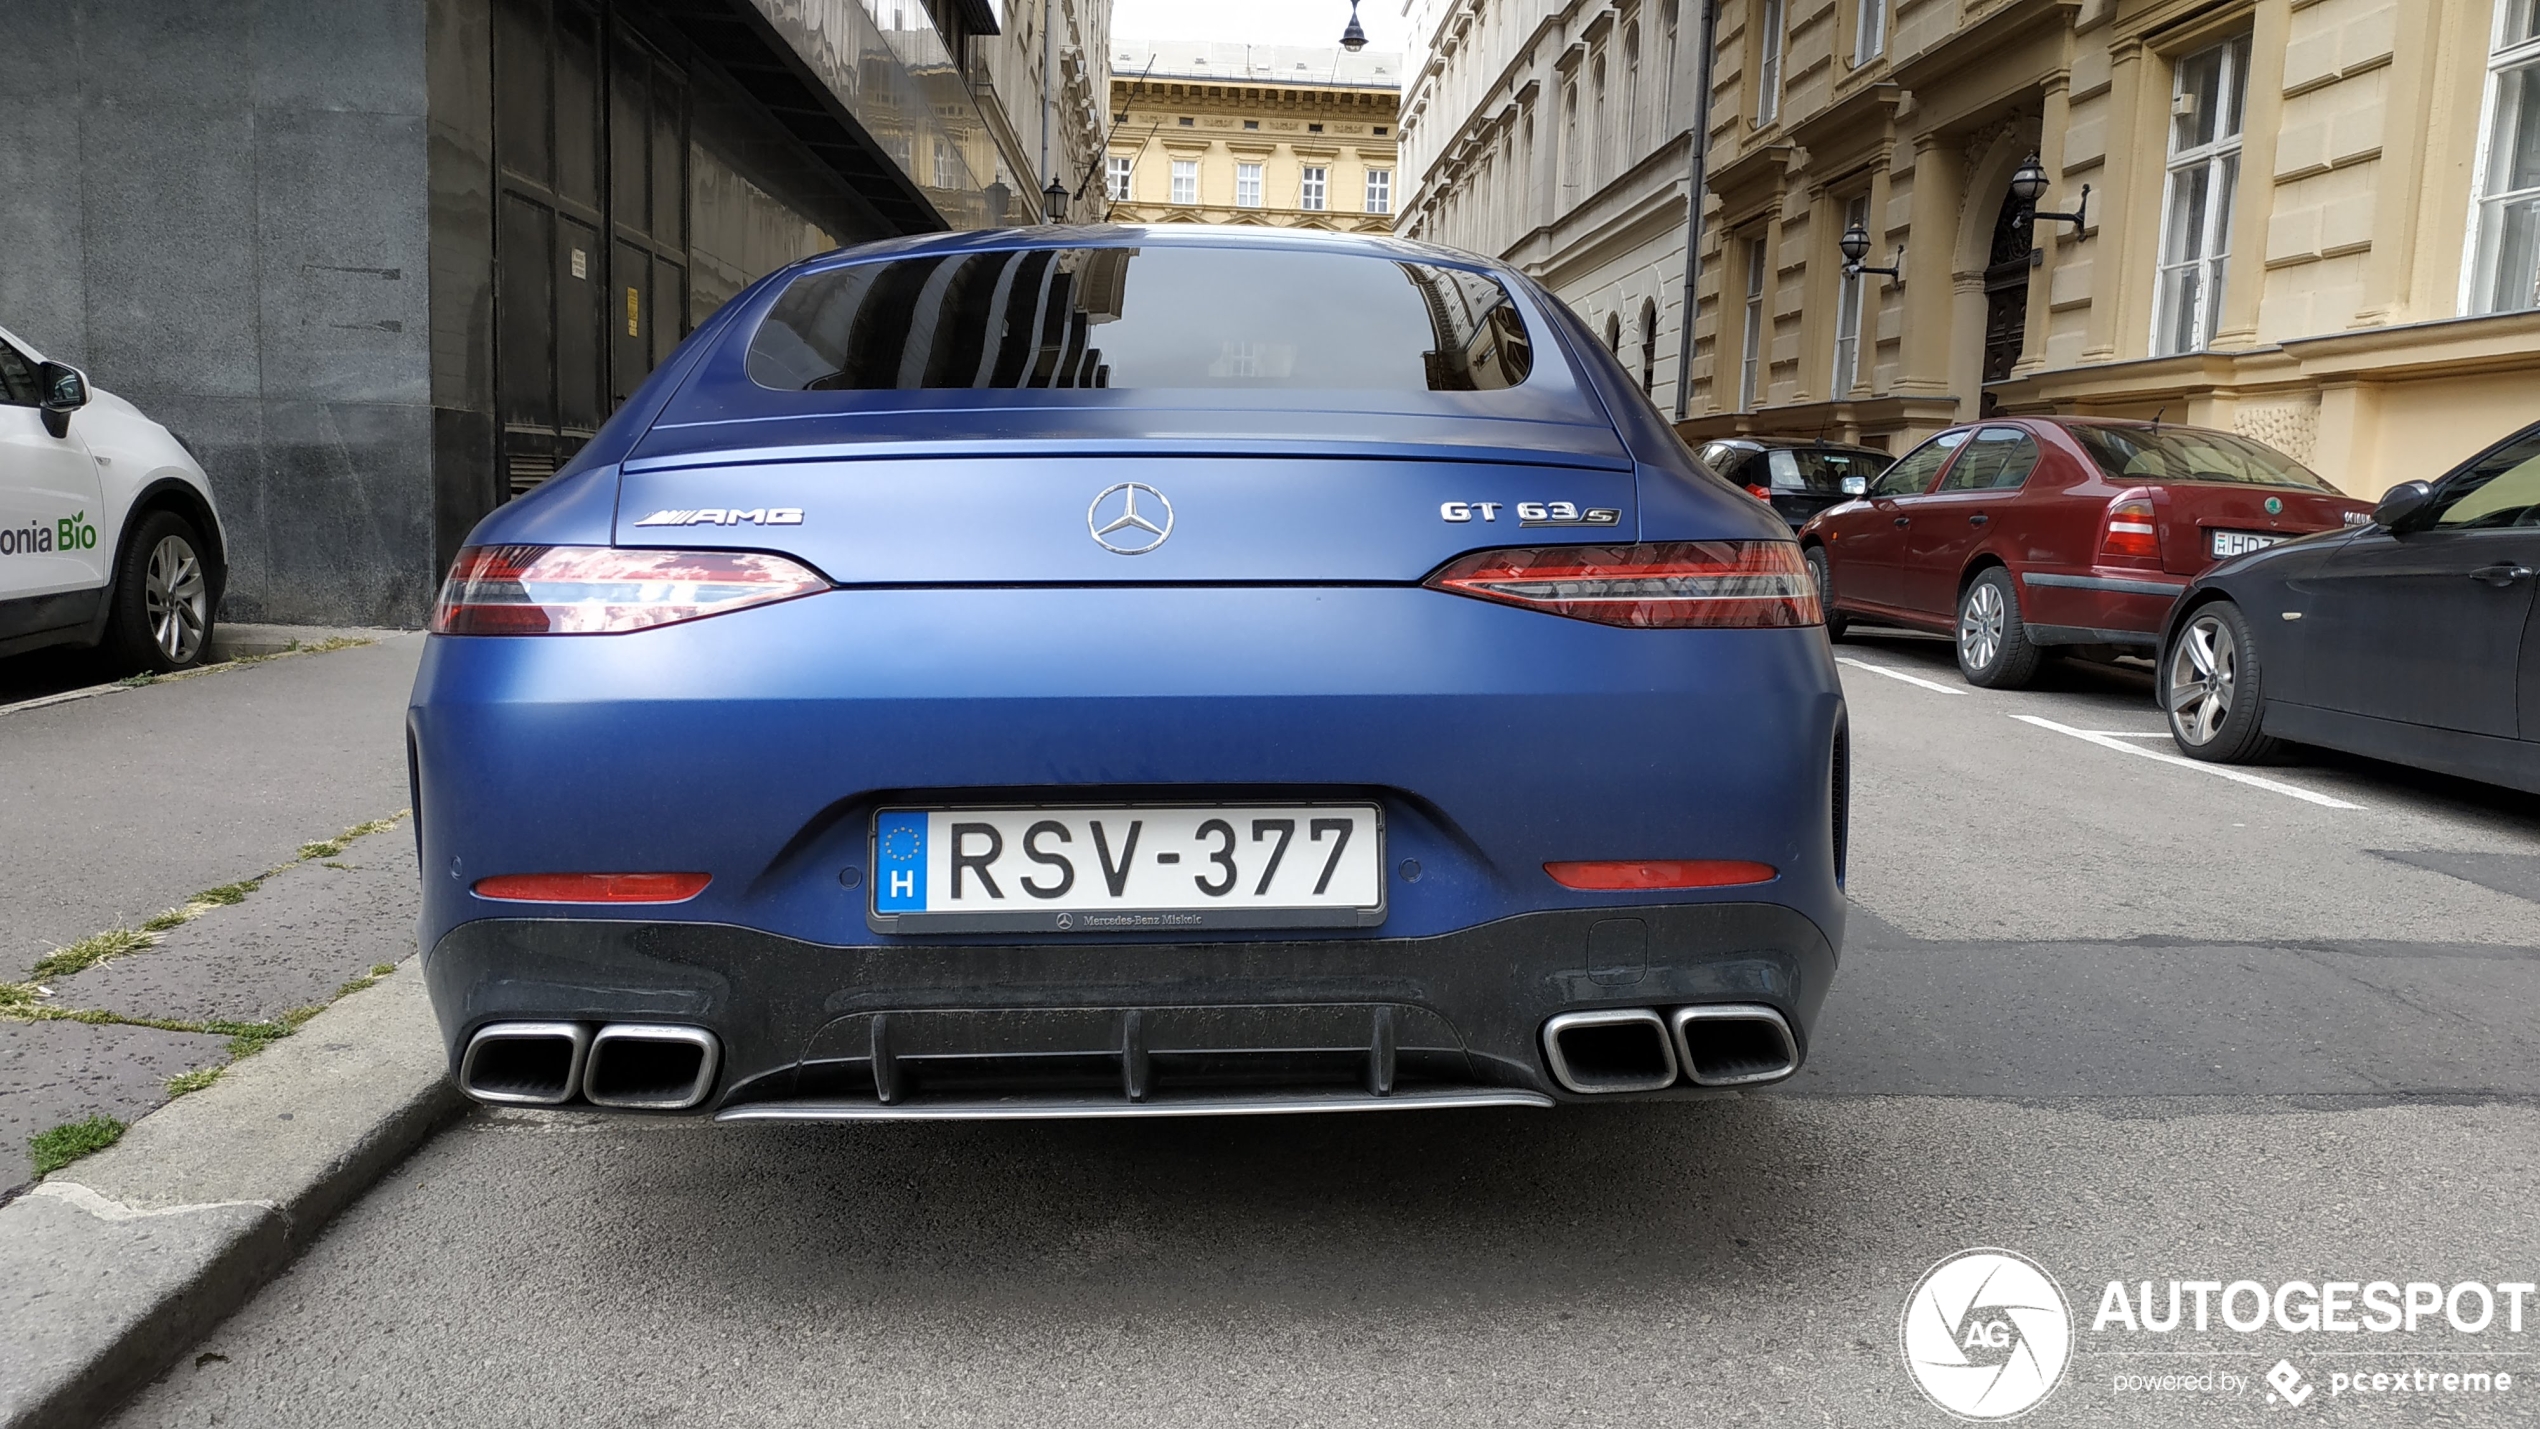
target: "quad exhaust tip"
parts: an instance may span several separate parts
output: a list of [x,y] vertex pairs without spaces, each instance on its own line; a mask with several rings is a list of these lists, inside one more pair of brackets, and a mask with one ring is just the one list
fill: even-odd
[[615,1024],[604,1027],[592,1041],[583,1078],[583,1094],[596,1106],[654,1110],[682,1110],[698,1106],[713,1088],[720,1050],[714,1035],[702,1029],[688,1026]]
[[1555,1080],[1568,1091],[1590,1095],[1662,1090],[1676,1083],[1679,1073],[1678,1054],[1665,1022],[1656,1012],[1645,1009],[1602,1009],[1558,1014],[1545,1025],[1543,1037],[1548,1062]]
[[1688,1005],[1664,1014],[1648,1009],[1600,1009],[1559,1014],[1545,1024],[1542,1038],[1553,1079],[1567,1091],[1587,1095],[1660,1091],[1676,1085],[1680,1078],[1705,1089],[1746,1087],[1777,1081],[1796,1072],[1799,1058],[1794,1035],[1782,1014],[1770,1006],[1756,1005]]
[[517,1105],[558,1105],[570,1100],[581,1086],[592,1036],[588,1028],[576,1023],[514,1022],[489,1024],[473,1034],[463,1055],[458,1079],[462,1090],[481,1102]]
[[505,1022],[483,1026],[469,1039],[457,1077],[462,1090],[477,1101],[500,1105],[559,1106],[580,1095],[597,1106],[651,1110],[686,1110],[701,1104],[713,1088],[719,1067],[719,1041],[705,1029],[674,1025],[612,1024],[596,1029],[568,1022]]
[[1755,1085],[1786,1078],[1797,1069],[1798,1051],[1789,1024],[1777,1010],[1765,1005],[1707,1005],[1677,1008],[1670,1016],[1674,1044],[1685,1074],[1699,1087],[1731,1087]]

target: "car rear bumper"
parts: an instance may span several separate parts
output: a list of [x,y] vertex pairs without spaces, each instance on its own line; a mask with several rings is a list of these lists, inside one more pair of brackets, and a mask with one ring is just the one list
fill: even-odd
[[2155,648],[2159,644],[2169,611],[2189,583],[2185,579],[2129,568],[2086,568],[2066,571],[2022,571],[2022,615],[2031,639],[2039,644],[2109,644]]
[[[457,926],[429,951],[425,974],[456,1075],[478,1030],[497,1024],[704,1029],[719,1045],[708,1088],[689,1112],[738,1119],[1141,1114],[1586,1101],[1554,1080],[1544,1051],[1544,1025],[1557,1014],[1593,1009],[1767,1008],[1786,1022],[1801,1060],[1835,967],[1839,934],[1778,903],[1712,903],[1536,912],[1429,937],[1111,944],[826,946],[727,925],[571,919],[486,919]],[[1655,1095],[1696,1095],[1690,1075]]]

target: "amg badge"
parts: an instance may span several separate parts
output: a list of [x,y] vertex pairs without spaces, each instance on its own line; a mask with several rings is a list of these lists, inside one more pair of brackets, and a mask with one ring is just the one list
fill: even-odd
[[765,526],[802,524],[804,517],[801,508],[727,509],[706,508],[683,510],[659,510],[634,523],[638,527],[757,524]]

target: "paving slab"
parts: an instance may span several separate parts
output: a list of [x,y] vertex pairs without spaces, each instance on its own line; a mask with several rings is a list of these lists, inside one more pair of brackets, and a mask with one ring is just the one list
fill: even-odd
[[273,1019],[294,1008],[324,1004],[342,984],[377,965],[400,963],[414,953],[420,892],[410,826],[403,824],[353,841],[338,860],[298,862],[284,867],[238,905],[221,907],[164,934],[158,946],[50,982],[58,1004],[164,1019]]
[[424,637],[403,633],[364,647],[289,658],[6,715],[0,747],[0,970],[0,980],[16,980],[44,953],[108,928],[133,925],[205,888],[227,884],[290,860],[301,843],[398,810],[408,802],[402,721]]
[[177,1074],[227,1061],[226,1038],[129,1026],[57,1022],[0,1022],[0,1199],[13,1194],[33,1177],[29,1138],[54,1126],[102,1115],[130,1122],[167,1099],[166,1081]]

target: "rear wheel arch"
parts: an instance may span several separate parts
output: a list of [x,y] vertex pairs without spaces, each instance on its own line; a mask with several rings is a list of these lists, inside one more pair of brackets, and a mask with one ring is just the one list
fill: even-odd
[[1970,559],[1961,572],[1956,584],[1955,594],[1961,600],[1970,586],[1989,569],[2009,569],[2007,562],[1997,555],[1988,552],[1979,554]]

